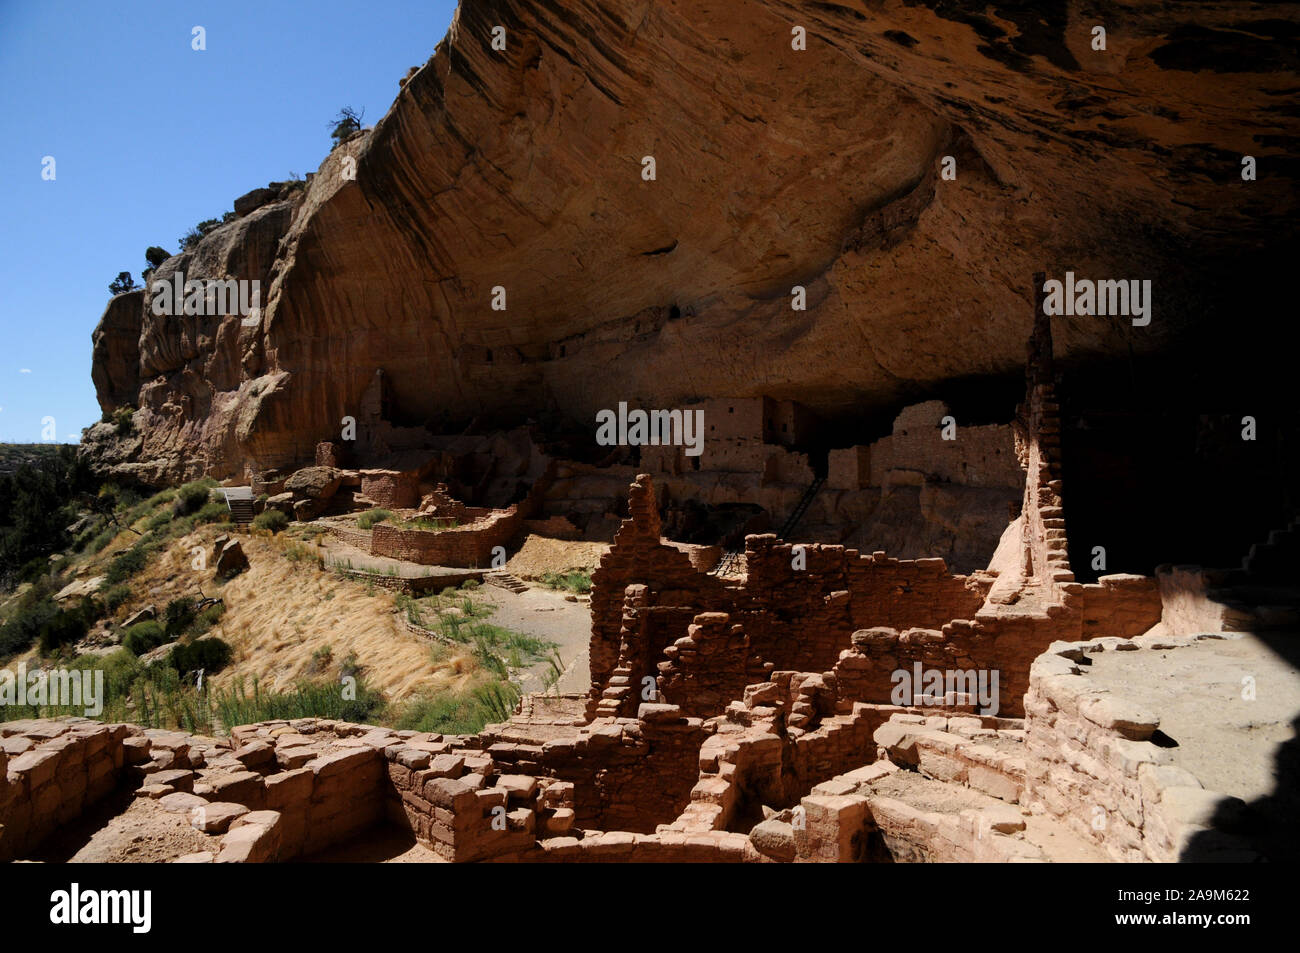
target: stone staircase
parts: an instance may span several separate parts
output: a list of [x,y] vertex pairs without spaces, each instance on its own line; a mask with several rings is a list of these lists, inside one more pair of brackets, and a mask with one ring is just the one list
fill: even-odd
[[621,711],[627,698],[634,691],[634,687],[631,683],[632,670],[624,665],[615,668],[597,704],[595,717],[619,717]]
[[1206,570],[1207,596],[1227,607],[1225,627],[1240,631],[1300,630],[1300,518],[1270,532],[1266,541],[1253,544],[1240,569]]
[[1243,561],[1243,568],[1249,576],[1262,582],[1287,582],[1294,585],[1300,576],[1300,519],[1295,519],[1282,528],[1271,531],[1266,542],[1253,544],[1248,554]]
[[485,583],[516,593],[526,592],[529,587],[525,583],[509,572],[501,571],[493,571],[485,574],[483,578]]
[[246,525],[252,522],[254,515],[254,499],[251,487],[236,487],[220,488],[226,502],[231,515],[231,521],[237,524]]

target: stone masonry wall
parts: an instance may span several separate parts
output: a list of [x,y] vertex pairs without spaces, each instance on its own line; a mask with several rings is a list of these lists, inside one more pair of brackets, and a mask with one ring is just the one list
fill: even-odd
[[25,856],[61,826],[69,823],[117,788],[124,780],[124,767],[138,759],[138,752],[148,749],[142,728],[121,724],[103,724],[85,719],[62,721],[45,720],[0,722],[0,863]]
[[1157,651],[1121,638],[1056,644],[1033,663],[1026,703],[1026,785],[1022,800],[1032,811],[1049,814],[1097,845],[1116,861],[1177,862],[1194,837],[1198,850],[1216,849],[1223,861],[1259,859],[1241,841],[1211,826],[1237,800],[1202,788],[1200,781],[1187,770],[1170,763],[1169,751],[1152,742],[1160,720],[1141,706],[1140,701],[1092,689],[1084,662],[1088,654],[1108,651]]

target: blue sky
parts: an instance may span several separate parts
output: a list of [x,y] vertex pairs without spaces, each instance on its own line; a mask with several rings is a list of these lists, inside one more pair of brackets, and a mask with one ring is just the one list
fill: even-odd
[[[0,140],[0,288],[0,442],[40,442],[44,417],[54,417],[58,442],[74,442],[100,415],[90,374],[91,334],[109,298],[107,285],[124,269],[139,283],[148,245],[178,251],[178,238],[201,220],[218,217],[250,188],[316,170],[330,147],[328,124],[344,105],[364,110],[367,126],[385,115],[409,66],[424,64],[446,32],[456,5],[452,0],[395,1],[372,5],[320,0],[308,4],[271,1],[64,3],[47,0],[0,0],[0,95],[7,126]],[[206,51],[191,49],[194,26],[206,28]],[[43,157],[55,157],[55,180],[42,180]]]

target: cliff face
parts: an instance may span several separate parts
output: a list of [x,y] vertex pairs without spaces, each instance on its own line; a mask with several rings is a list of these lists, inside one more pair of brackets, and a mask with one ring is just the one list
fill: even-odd
[[[298,201],[271,204],[221,229],[161,270],[263,279],[262,320],[152,317],[147,294],[114,299],[95,333],[94,377],[102,406],[139,405],[131,439],[99,424],[85,443],[101,463],[156,481],[209,472],[219,477],[301,463],[357,409],[378,368],[385,372],[392,420],[448,429],[481,415],[521,418],[549,410],[591,427],[595,411],[624,401],[663,408],[715,395],[793,398],[828,416],[892,404],[942,381],[1019,371],[1032,319],[1031,274],[1153,280],[1154,313],[1145,329],[1122,317],[1065,318],[1054,329],[1061,358],[1158,350],[1218,308],[1215,290],[1231,279],[1235,259],[1266,243],[1293,215],[1297,15],[1283,4],[1214,7],[1181,2],[1118,5],[1100,21],[1078,3],[843,2],[808,5],[767,0],[704,4],[691,0],[493,0],[464,6],[432,58],[408,80],[377,127],[334,151]],[[1241,181],[1241,156],[1257,157],[1259,181]],[[807,287],[807,311],[791,311],[791,286]],[[508,52],[491,50],[491,28],[507,27]],[[792,25],[807,28],[807,50],[791,50]],[[1107,28],[1106,52],[1090,49],[1095,23]],[[940,177],[943,156],[955,158],[956,180]],[[494,287],[506,289],[506,310],[492,310]],[[644,180],[642,157],[655,157],[656,179]]]

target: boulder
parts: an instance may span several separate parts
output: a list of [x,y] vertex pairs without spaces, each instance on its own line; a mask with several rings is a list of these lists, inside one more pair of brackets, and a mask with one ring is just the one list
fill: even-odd
[[314,466],[300,469],[287,479],[284,486],[297,500],[304,497],[314,500],[329,500],[337,490],[341,482],[341,474],[335,468]]
[[125,629],[143,621],[155,619],[157,614],[156,605],[150,604],[137,611],[126,619],[122,624],[121,628]]
[[249,563],[238,540],[229,540],[223,546],[216,560],[216,572],[218,576],[225,577],[232,576],[249,568]]

